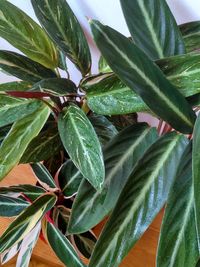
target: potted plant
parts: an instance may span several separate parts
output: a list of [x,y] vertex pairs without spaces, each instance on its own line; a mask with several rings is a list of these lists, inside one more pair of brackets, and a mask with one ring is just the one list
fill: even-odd
[[[94,39],[102,55],[99,62],[99,74],[91,75],[91,57],[89,47],[79,23],[71,9],[65,0],[32,0],[32,5],[41,27],[26,14],[6,0],[0,0],[0,35],[24,54],[0,50],[0,69],[16,77],[19,81],[0,84],[0,180],[4,178],[13,167],[21,163],[30,163],[36,178],[35,186],[26,184],[0,188],[0,217],[16,217],[0,238],[1,263],[3,264],[18,253],[17,266],[28,266],[32,251],[39,236],[48,242],[60,260],[68,267],[86,266],[80,259],[80,254],[90,260],[89,267],[116,267],[140,238],[162,208],[167,203],[161,229],[157,257],[157,266],[196,267],[199,259],[200,203],[199,191],[200,177],[199,133],[200,121],[196,116],[200,103],[200,71],[199,64],[200,22],[192,22],[178,27],[169,8],[164,0],[120,0],[131,37],[126,37],[113,29],[94,20],[89,19]],[[147,112],[160,120],[157,128],[150,127],[147,123],[137,123],[137,112]],[[73,62],[82,75],[81,82],[77,86],[70,78],[66,63],[66,56]],[[107,217],[109,218],[98,240],[92,231],[93,227]],[[65,71],[62,77],[60,70]]]

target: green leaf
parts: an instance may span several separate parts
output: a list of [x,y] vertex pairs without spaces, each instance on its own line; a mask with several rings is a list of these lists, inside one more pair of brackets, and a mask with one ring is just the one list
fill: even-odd
[[184,149],[188,142],[186,138],[173,132],[162,137],[149,148],[138,162],[132,172],[120,196],[111,216],[102,233],[95,247],[89,266],[102,267],[118,266],[122,260],[128,253],[145,231],[151,223],[164,204],[167,199],[169,191],[176,175],[177,167],[177,163],[180,159]]
[[28,91],[39,92],[45,92],[57,97],[62,96],[64,96],[71,93],[76,93],[77,89],[75,84],[70,80],[62,78],[52,78],[48,79],[45,79],[33,85],[33,87]]
[[184,54],[185,50],[184,43],[181,34],[174,18],[165,0],[162,1],[158,0],[120,0],[122,8],[126,21],[128,27],[132,37],[136,45],[142,49],[151,59],[157,59],[178,54]]
[[92,125],[86,115],[77,105],[71,104],[68,108],[64,109],[64,112],[59,115],[58,122],[58,127],[61,139],[65,148],[71,159],[75,165],[80,171],[87,180],[97,189],[101,189],[104,181],[105,174],[103,158],[101,147],[97,136]]
[[25,54],[31,59],[38,62],[47,67],[53,69],[58,66],[58,57],[56,49],[52,43],[43,29],[27,15],[21,10],[9,2],[5,0],[1,0],[0,11],[0,36],[2,37],[15,47],[17,48]]
[[30,165],[38,181],[42,186],[44,188],[48,191],[57,191],[58,189],[56,184],[53,178],[45,166],[41,163],[34,163]]
[[4,178],[14,166],[18,164],[29,143],[31,142],[34,137],[36,137],[44,125],[49,116],[50,112],[48,107],[42,103],[40,107],[37,111],[33,113],[28,115],[22,119],[14,123],[12,127],[4,140],[1,145],[0,150],[0,181]]
[[11,197],[1,194],[0,195],[0,216],[3,217],[11,217],[19,215],[23,210],[29,206],[29,203],[26,201],[19,199]]
[[191,106],[195,107],[200,105],[200,93],[194,95],[193,96],[187,97],[187,101],[189,102]]
[[186,49],[187,53],[195,51],[198,51],[200,48],[200,21],[193,21],[195,22],[191,22],[180,25],[180,30],[182,34]]
[[[30,59],[29,58],[15,52],[7,51],[0,51],[0,66],[1,70],[18,78],[22,80],[23,80],[35,83],[45,78],[52,78],[56,77],[56,76],[55,72]],[[1,7],[0,5],[0,9],[1,11]]]
[[58,127],[49,127],[44,131],[40,132],[31,142],[28,146],[19,162],[22,163],[36,163],[45,160],[47,160],[58,153],[63,149],[59,134],[57,128]]
[[27,208],[11,223],[3,234],[0,239],[0,253],[1,253],[12,247],[14,245],[22,240],[36,225],[42,218],[47,211],[53,207],[57,199],[56,195],[50,194],[45,194],[39,198],[35,201]]
[[97,21],[91,21],[91,27],[95,41],[105,59],[114,71],[124,83],[139,94],[152,111],[164,120],[168,122],[175,129],[184,133],[191,133],[193,128],[194,122],[196,117],[195,114],[185,99],[165,77],[156,65],[135,45],[127,38],[118,32],[108,27],[103,25]]
[[29,267],[30,260],[33,249],[35,246],[39,236],[41,228],[41,223],[38,223],[28,235],[23,239],[20,250],[17,260],[16,267]]
[[82,29],[78,21],[70,7],[65,0],[59,0],[55,1],[47,0],[31,0],[34,9],[37,17],[42,25],[48,33],[52,39],[57,45],[69,58],[77,67],[83,75],[87,74],[90,70],[91,66],[91,57],[88,45]]
[[76,167],[71,160],[67,160],[62,166],[58,175],[58,180],[61,190],[65,197],[71,197],[77,193],[79,185],[83,179],[83,178],[82,174],[78,171]]
[[112,71],[108,65],[106,61],[103,57],[104,56],[100,56],[100,58],[98,64],[98,68],[100,73],[108,73],[112,72]]
[[36,200],[39,197],[46,192],[43,188],[40,187],[27,184],[21,184],[19,185],[14,185],[7,187],[0,187],[0,193],[1,195],[5,195],[14,197],[16,194],[17,196],[22,195],[22,196],[24,195],[30,199],[32,201]]
[[109,121],[106,117],[98,115],[91,115],[93,116],[89,117],[90,121],[92,124],[98,137],[101,144],[103,146],[117,134],[118,132],[114,125]]
[[188,266],[195,267],[197,262],[199,258],[198,243],[196,228],[195,224],[194,203],[194,195],[192,185],[192,147],[190,143],[185,151],[183,156],[182,156],[174,184],[169,195],[165,212],[162,224],[157,259],[157,267],[190,267]]
[[21,246],[22,241],[18,243],[3,253],[1,255],[1,263],[2,265],[6,263],[14,257],[18,252]]
[[1,144],[10,130],[11,126],[9,125],[10,126],[5,126],[0,128],[0,147],[1,145]]
[[[8,125],[16,121],[21,119],[30,114],[32,114],[37,111],[37,109],[41,106],[41,102],[36,100],[22,100],[10,97],[6,95],[1,95],[0,98],[1,98],[0,103],[0,127]],[[4,100],[5,104],[1,106],[1,102],[2,104]]]
[[30,82],[24,81],[15,81],[17,82],[12,82],[4,83],[0,84],[0,92],[13,91],[26,91],[30,89],[32,85]]
[[[199,153],[200,143],[200,134],[199,136],[200,130],[200,116],[198,116],[198,117],[195,124],[193,135],[193,143],[192,158],[193,184],[194,204],[195,212],[196,224],[198,236],[199,236],[200,232],[200,217],[199,213],[200,203],[199,191],[200,181],[200,167],[199,169],[200,163],[200,157]],[[199,246],[200,244],[200,239],[198,238]]]
[[74,249],[66,237],[52,224],[48,222],[47,221],[46,232],[47,240],[57,256],[63,262],[65,266],[76,267],[83,267],[86,266],[82,263]]
[[145,151],[157,138],[157,133],[155,128],[149,128],[145,123],[140,123],[129,127],[120,132],[108,143],[104,149],[104,154],[106,174],[102,190],[100,192],[96,191],[87,181],[83,181],[79,189],[72,207],[72,212],[68,229],[68,233],[77,233],[86,232],[100,222],[105,216],[109,214],[114,207],[121,192],[134,166],[143,155]]

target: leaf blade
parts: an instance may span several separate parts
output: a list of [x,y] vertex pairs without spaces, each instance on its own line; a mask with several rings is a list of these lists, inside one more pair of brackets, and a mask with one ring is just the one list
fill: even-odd
[[0,194],[0,216],[3,217],[11,217],[19,215],[23,210],[29,206],[29,203],[26,201],[19,199],[3,195]]

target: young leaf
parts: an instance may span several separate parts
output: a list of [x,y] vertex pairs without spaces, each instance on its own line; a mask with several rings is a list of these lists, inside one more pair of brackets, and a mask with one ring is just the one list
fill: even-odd
[[64,96],[71,93],[76,93],[77,88],[76,87],[76,86],[71,80],[62,78],[51,78],[49,79],[45,79],[33,85],[31,89],[28,91],[35,92],[45,92],[50,94],[51,95],[59,97],[60,96]]
[[98,68],[100,73],[108,73],[112,72],[112,71],[108,65],[106,61],[103,57],[104,56],[100,56],[100,58],[98,64]]
[[102,233],[95,247],[89,266],[91,267],[95,266],[96,267],[104,266],[111,267],[118,266],[121,261],[146,230],[162,207],[167,199],[169,191],[174,180],[177,168],[177,163],[180,159],[184,149],[188,142],[186,138],[173,132],[162,137],[149,148],[138,162],[132,172],[119,198],[111,216]]
[[127,38],[121,34],[107,26],[104,26],[97,21],[91,21],[91,27],[96,44],[112,69],[126,85],[139,94],[152,111],[170,124],[175,129],[184,133],[191,133],[193,128],[194,123],[196,116],[187,102],[184,98],[168,80],[164,76],[157,66],[135,45]]
[[80,171],[87,180],[97,189],[101,189],[102,185],[104,181],[105,174],[103,158],[101,147],[97,136],[92,125],[85,114],[77,105],[71,104],[68,108],[64,109],[64,112],[60,114],[58,121],[58,127],[61,139],[65,148],[71,159],[75,165]]
[[157,138],[157,133],[155,128],[149,128],[145,123],[140,123],[129,127],[120,132],[108,143],[104,149],[104,154],[106,174],[104,184],[102,189],[100,192],[96,191],[87,181],[83,181],[79,188],[78,193],[72,207],[72,212],[68,229],[68,233],[77,233],[86,232],[100,222],[105,216],[109,214],[114,207],[121,192],[134,166],[143,155],[145,151]]
[[[52,78],[56,77],[56,76],[55,72],[30,59],[29,58],[15,52],[7,51],[0,51],[0,68],[4,71],[22,80],[35,83],[45,78]],[[1,6],[0,9],[1,11]]]
[[17,82],[12,82],[4,83],[0,84],[0,92],[15,91],[25,91],[29,90],[32,86],[32,83],[31,82],[23,81],[15,81]]
[[26,201],[16,198],[15,198],[1,194],[0,195],[0,216],[3,217],[11,217],[19,215],[24,209],[28,207],[30,203],[29,203]]
[[50,245],[59,259],[63,262],[65,266],[76,267],[84,267],[86,266],[82,263],[74,249],[66,237],[52,224],[48,222],[47,221],[46,229],[46,233],[47,239]]
[[142,49],[151,59],[157,59],[178,54],[184,54],[185,50],[184,43],[181,34],[174,18],[165,0],[134,0],[136,1],[128,0],[120,0],[123,11],[129,30],[134,41],[136,45]]
[[57,199],[56,195],[50,194],[45,194],[39,198],[35,201],[20,214],[9,226],[3,234],[0,239],[0,253],[1,253],[12,247],[14,245],[22,240],[36,225],[42,218],[47,211],[53,207]]
[[38,181],[42,186],[44,188],[49,191],[57,191],[58,189],[53,178],[45,166],[41,163],[33,163],[35,164],[31,164],[32,169]]
[[[196,121],[193,136],[193,143],[192,158],[193,184],[194,202],[195,214],[196,220],[196,224],[198,236],[199,236],[200,232],[200,217],[199,213],[200,203],[199,191],[200,181],[200,167],[199,169],[200,163],[200,157],[199,153],[200,143],[200,134],[199,136],[200,130],[200,117],[199,115]],[[198,237],[199,247],[200,245],[200,241]]]
[[59,185],[65,197],[71,197],[77,193],[78,189],[83,178],[82,174],[80,173],[71,160],[67,160],[62,166],[59,173],[58,177]]
[[159,243],[157,258],[157,267],[184,267],[195,266],[199,258],[198,243],[196,228],[195,224],[194,203],[194,195],[192,185],[192,156],[191,158],[192,147],[190,143],[184,153],[180,161],[175,181],[168,198],[167,205],[163,219]]
[[22,119],[14,123],[11,129],[2,143],[0,149],[0,180],[2,180],[16,164],[18,164],[29,143],[30,143],[35,136],[37,136],[40,131],[44,125],[49,116],[50,112],[49,108],[45,104],[41,104],[37,111],[33,113],[28,115]]
[[191,22],[180,25],[180,30],[182,34],[186,49],[187,53],[195,51],[198,51],[200,48],[200,21],[193,21],[195,22]]
[[82,29],[78,21],[70,7],[65,0],[59,0],[55,1],[49,0],[31,0],[34,9],[37,17],[42,25],[48,33],[51,38],[66,55],[76,65],[83,75],[87,74],[90,70],[91,66],[91,57],[88,45]]
[[30,262],[31,255],[39,236],[41,228],[41,223],[39,222],[33,229],[23,240],[21,244],[21,246],[19,254],[17,260],[16,267],[28,267]]
[[[0,127],[2,127],[10,124],[16,121],[21,119],[30,114],[32,114],[37,111],[37,109],[41,106],[41,102],[36,100],[23,100],[15,98],[5,95],[1,95],[0,98],[1,98],[0,103]],[[1,102],[3,103],[4,100],[5,104],[1,106]]]
[[31,59],[42,64],[47,67],[53,69],[58,66],[58,57],[56,49],[52,43],[43,29],[27,15],[21,10],[6,0],[1,0],[0,11],[0,36],[2,37],[25,54]]

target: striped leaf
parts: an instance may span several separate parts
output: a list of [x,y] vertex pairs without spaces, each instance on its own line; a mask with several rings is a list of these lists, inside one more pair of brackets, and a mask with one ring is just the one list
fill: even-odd
[[51,95],[59,97],[60,96],[64,96],[71,93],[76,93],[77,89],[76,86],[71,80],[62,78],[52,78],[48,79],[45,79],[33,85],[33,87],[28,91],[35,92],[43,92],[48,93]]
[[[34,83],[39,81],[45,78],[51,78],[56,77],[56,75],[53,71],[30,59],[29,58],[15,52],[7,51],[0,51],[0,67],[3,71],[8,73],[22,80],[32,82]],[[0,5],[0,9],[1,11],[1,7]]]
[[26,91],[30,89],[32,85],[31,82],[23,81],[14,81],[16,82],[12,82],[4,83],[0,84],[0,92],[13,91]]
[[105,59],[113,70],[126,85],[137,92],[153,112],[166,121],[174,128],[179,131],[185,133],[191,133],[192,131],[195,119],[195,114],[185,99],[165,77],[156,65],[135,45],[128,39],[116,31],[106,26],[104,26],[97,21],[91,21],[91,27],[95,41]]
[[86,232],[101,221],[105,216],[109,214],[114,207],[121,192],[134,166],[143,155],[145,151],[157,138],[157,131],[153,128],[149,128],[146,124],[142,123],[141,124],[133,125],[120,132],[108,143],[104,149],[105,167],[106,171],[105,181],[102,189],[100,192],[96,191],[87,181],[83,181],[79,189],[72,207],[72,212],[68,229],[68,232],[73,233],[77,233]]
[[40,132],[49,116],[50,112],[49,108],[45,104],[41,104],[40,108],[35,112],[14,123],[12,127],[4,140],[1,145],[0,150],[0,180],[2,180],[9,172],[13,167],[19,163],[20,159],[25,151],[28,145],[32,140]]
[[[200,217],[199,213],[200,205],[199,188],[200,184],[200,167],[199,169],[200,163],[200,157],[199,153],[200,143],[200,115],[199,115],[196,121],[193,136],[193,145],[192,158],[193,184],[194,204],[195,210],[196,224],[198,236],[199,236],[200,232]],[[198,239],[199,245],[199,249],[200,247],[200,239]]]
[[58,57],[56,49],[52,43],[43,29],[27,15],[21,10],[6,0],[1,0],[0,11],[0,36],[6,40],[12,45],[17,48],[25,54],[31,59],[35,61],[40,63],[45,66],[52,69],[58,66]]
[[128,0],[120,0],[122,8],[129,30],[134,41],[136,45],[140,47],[151,59],[157,59],[175,55],[178,54],[184,54],[185,50],[184,43],[181,34],[174,18],[165,0],[134,0],[136,1]]
[[111,216],[102,233],[95,247],[89,266],[104,267],[118,266],[122,260],[128,253],[129,251],[142,235],[151,223],[166,201],[177,170],[177,164],[188,142],[186,138],[173,132],[162,137],[149,148],[144,155],[138,162],[132,172],[119,198]]
[[66,109],[64,109],[64,112],[60,114],[58,121],[58,127],[61,139],[63,144],[71,159],[75,165],[80,171],[83,175],[96,189],[100,189],[102,187],[104,180],[105,172],[102,152],[100,144],[93,127],[89,120],[85,114],[78,106],[72,104]]
[[43,188],[40,187],[27,184],[21,184],[19,185],[14,185],[7,187],[0,187],[0,194],[3,195],[10,196],[14,197],[16,195],[20,195],[21,193],[22,197],[24,195],[30,199],[32,201],[36,200],[39,197],[46,192]]
[[48,222],[47,221],[46,230],[46,234],[49,244],[52,248],[59,259],[63,262],[65,266],[76,267],[82,267],[86,266],[82,263],[74,249],[66,237],[52,224]]
[[0,195],[0,216],[3,217],[11,217],[19,215],[23,210],[29,206],[29,203],[26,201],[19,199],[8,196],[1,194]]
[[100,56],[100,58],[98,64],[98,69],[100,73],[108,73],[112,72],[112,71],[108,65],[106,61],[103,57],[104,56]]
[[[26,116],[35,112],[41,106],[41,102],[36,100],[22,100],[10,97],[6,95],[1,95],[0,98],[1,98],[0,103],[0,127],[2,127],[10,124],[25,117]],[[4,100],[5,104],[1,106],[1,102],[3,102]]]
[[48,191],[57,191],[58,189],[55,182],[53,178],[45,166],[41,163],[35,163],[30,165],[38,181],[42,186],[44,188]]
[[61,151],[63,148],[57,128],[58,127],[48,127],[47,130],[40,132],[31,142],[28,146],[19,162],[22,163],[36,163],[45,160],[47,160]]
[[55,1],[49,0],[31,0],[34,9],[37,17],[42,25],[48,33],[52,39],[57,45],[69,58],[77,67],[83,75],[87,74],[90,70],[91,66],[91,57],[88,45],[82,29],[78,21],[70,7],[65,0],[59,0]]
[[82,174],[79,172],[71,160],[67,160],[62,166],[58,175],[58,180],[60,188],[65,197],[71,197],[77,193],[78,189],[83,178]]
[[35,201],[27,208],[11,223],[3,234],[0,239],[0,253],[1,253],[12,247],[14,245],[22,240],[36,225],[42,218],[47,211],[53,207],[57,199],[56,195],[50,194],[45,194],[39,198]]
[[18,243],[3,253],[1,255],[1,263],[2,265],[6,263],[10,260],[17,254],[20,249],[22,241]]
[[183,36],[183,38],[185,45],[187,53],[200,50],[200,21],[193,21],[195,22],[191,22],[180,25],[180,30]]
[[17,260],[16,265],[16,267],[26,267],[30,266],[29,264],[33,249],[34,248],[39,236],[41,228],[41,224],[40,221],[27,236],[23,239],[20,250]]
[[191,155],[192,149],[191,143],[186,149],[184,154],[181,159],[176,178],[175,182],[172,188],[169,196],[165,213],[162,224],[157,257],[157,267],[196,267],[196,264],[199,258],[198,243],[196,228],[195,224],[194,203],[194,195],[192,185],[192,159]]
[[9,131],[11,127],[10,125],[2,127],[0,129],[0,147],[1,145],[1,144],[5,138]]

